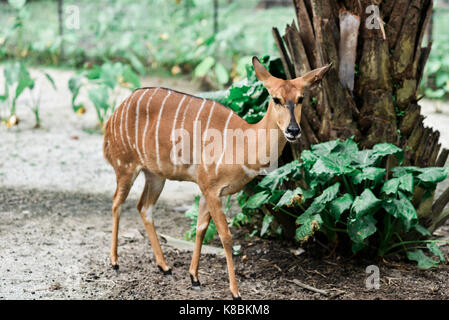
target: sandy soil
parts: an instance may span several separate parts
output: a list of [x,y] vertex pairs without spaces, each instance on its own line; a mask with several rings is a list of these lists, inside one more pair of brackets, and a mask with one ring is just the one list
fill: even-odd
[[[76,116],[70,108],[70,96],[66,84],[72,73],[67,71],[49,70],[59,87],[56,93],[45,81],[37,81],[42,93],[41,112],[43,129],[34,129],[31,111],[19,107],[20,126],[9,130],[0,126],[0,299],[229,299],[225,258],[218,255],[203,255],[200,267],[201,292],[191,291],[188,273],[191,253],[162,243],[163,249],[174,272],[172,277],[165,277],[158,272],[143,226],[135,208],[137,199],[143,186],[143,179],[138,179],[123,209],[120,227],[119,260],[120,268],[118,272],[111,269],[109,263],[109,250],[111,234],[111,199],[115,186],[114,173],[102,158],[102,136],[82,131],[94,127],[96,120],[92,107],[84,116]],[[433,270],[424,271],[416,269],[413,264],[395,261],[352,260],[348,257],[328,257],[315,245],[298,256],[296,244],[276,242],[255,238],[247,238],[245,230],[233,229],[235,244],[242,245],[242,254],[235,257],[236,270],[242,296],[249,299],[449,299],[449,266],[445,265]],[[155,219],[159,233],[182,239],[190,224],[178,207],[187,208],[198,191],[196,186],[188,183],[170,182],[166,186],[156,209]],[[449,106],[439,106],[444,113],[435,113],[435,106],[426,100],[423,104],[423,113],[427,116],[426,123],[439,129],[444,146],[449,146]],[[195,85],[184,81],[171,81],[149,78],[142,83],[146,86],[161,85],[192,93],[197,91]],[[373,264],[380,266],[380,290],[366,290],[366,267]],[[298,287],[294,280],[328,291],[329,297]],[[448,235],[449,227],[445,226],[441,232]],[[18,103],[22,105],[28,101],[26,96]],[[212,245],[219,246],[218,239]]]

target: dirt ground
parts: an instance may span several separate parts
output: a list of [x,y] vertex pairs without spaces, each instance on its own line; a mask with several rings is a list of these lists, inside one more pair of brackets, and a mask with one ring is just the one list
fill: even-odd
[[[120,228],[119,253],[120,270],[116,271],[111,268],[108,257],[111,234],[110,195],[72,193],[0,188],[0,209],[2,222],[0,232],[0,299],[230,299],[225,258],[219,255],[202,255],[199,274],[203,290],[199,292],[191,290],[188,269],[192,254],[161,243],[168,262],[173,268],[173,276],[165,276],[157,269],[140,217],[135,208],[136,200],[128,201],[123,209]],[[294,255],[298,247],[291,243],[271,241],[255,238],[245,239],[243,230],[233,230],[235,243],[242,246],[242,254],[235,256],[236,272],[243,298],[256,300],[269,299],[449,299],[449,265],[444,265],[432,270],[418,270],[410,263],[361,260],[344,257],[327,257],[315,245],[299,255]],[[175,212],[172,205],[162,202],[156,207],[155,220],[160,233],[180,238],[188,229],[189,223],[180,212]],[[370,290],[366,288],[366,267],[374,264],[380,268],[380,290]],[[304,289],[295,284],[295,280],[329,292],[329,297]]]
[[[91,108],[83,117],[76,116],[70,108],[70,97],[66,84],[72,73],[68,71],[49,70],[59,87],[56,92],[43,81],[36,85],[42,89],[42,129],[33,129],[32,114],[25,108],[19,108],[20,127],[9,130],[0,126],[0,299],[229,299],[228,280],[224,255],[202,254],[199,274],[202,287],[200,292],[191,290],[188,269],[192,253],[161,241],[168,262],[173,268],[173,276],[163,276],[157,269],[136,205],[143,183],[139,176],[122,211],[119,239],[119,271],[112,270],[109,260],[111,233],[111,199],[115,186],[113,170],[105,163],[101,152],[102,136],[88,133],[84,130],[95,125],[95,115]],[[330,256],[316,244],[306,247],[304,253],[300,253],[296,244],[248,237],[246,230],[233,228],[234,245],[241,245],[241,254],[234,257],[237,277],[242,297],[248,299],[449,299],[449,264],[430,270],[418,270],[413,263],[399,261],[382,261],[339,256]],[[164,190],[154,213],[158,233],[181,239],[189,228],[190,221],[184,217],[184,210],[190,206],[198,189],[192,184],[169,182]],[[449,106],[442,106],[443,113],[436,113],[433,103],[424,102],[423,109],[429,124],[441,130],[441,140],[445,146],[449,146]],[[183,81],[168,82],[164,80],[150,78],[143,81],[143,85],[161,85],[192,93],[196,92],[196,85]],[[368,274],[365,268],[374,264],[380,268],[380,289],[366,289]],[[328,296],[298,286],[295,281],[326,291]],[[449,224],[439,230],[440,235],[449,235]],[[217,238],[211,245],[221,247]],[[448,255],[449,247],[443,247],[443,251]]]

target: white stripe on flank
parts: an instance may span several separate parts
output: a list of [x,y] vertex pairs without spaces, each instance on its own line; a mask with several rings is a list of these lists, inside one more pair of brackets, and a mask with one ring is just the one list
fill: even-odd
[[139,123],[139,119],[140,113],[139,115],[140,109],[140,105],[141,101],[143,98],[150,90],[147,89],[141,96],[139,100],[138,100],[136,112],[136,121],[135,128],[136,126],[135,143],[135,147],[140,160],[142,165],[144,164],[144,161],[141,153],[139,149],[138,140],[139,134],[138,136]]
[[[194,134],[193,141],[193,163],[196,164],[197,164],[197,123],[200,115],[207,101],[206,99],[203,99],[203,101],[199,110],[197,113],[197,115],[193,124],[194,124],[193,133]],[[201,152],[200,155],[201,157]],[[201,132],[200,133],[201,135]]]
[[[187,96],[185,94],[178,105],[175,115],[172,127],[171,135],[170,139],[172,143],[172,147],[173,147],[175,143],[175,139],[174,134],[175,136],[176,125],[178,118],[179,113],[181,109],[181,107]],[[174,171],[175,173],[177,168],[176,164],[177,166],[176,160],[174,164],[173,162]]]
[[[130,147],[130,150],[133,150],[133,146],[131,142],[131,140],[129,134],[128,125],[128,121],[129,109],[130,109],[129,105],[128,105],[126,113],[125,126],[125,130],[129,147]],[[144,94],[146,92],[144,91],[139,98],[138,102],[139,104],[140,100]]]
[[120,116],[120,136],[122,141],[123,147],[122,151],[124,152],[122,153],[126,153],[126,146],[124,138],[123,129],[123,117],[124,119],[123,113],[124,111],[129,105],[131,101],[133,96],[134,96],[134,91],[128,99],[128,103],[123,105]]
[[[181,134],[184,130],[184,126],[186,115],[187,112],[191,105],[191,103],[193,99],[193,97],[192,97],[186,107],[183,114],[183,118],[181,124]],[[184,138],[182,138],[181,141],[181,152],[185,151],[184,150]]]
[[156,134],[155,143],[156,149],[157,165],[160,172],[161,170],[160,162],[159,143],[159,128],[161,119],[165,104],[169,96],[171,95],[172,91],[168,91],[168,93],[164,99],[162,104],[160,110],[156,125]]
[[[214,100],[209,114],[209,115],[205,130],[202,141],[203,142],[202,146],[202,150],[204,150],[205,147],[205,143],[207,138],[207,134],[211,119],[216,102]],[[204,164],[204,169],[205,167],[206,172],[208,172],[208,169],[206,164]],[[204,152],[202,152],[202,160],[204,160]]]
[[[117,139],[116,136],[116,130],[115,125],[118,112],[118,109],[116,109],[113,114],[112,117],[111,125],[113,129],[112,129],[114,140],[115,144]],[[127,99],[126,99],[124,103],[128,102],[127,101]]]
[[157,92],[158,92],[159,88],[156,88],[150,97],[149,97],[146,108],[146,121],[144,130],[142,138],[142,148],[144,155],[144,159],[148,159],[148,158],[145,146],[146,136],[149,124],[149,110],[150,104],[153,98]]
[[227,135],[227,128],[229,124],[231,118],[234,112],[230,111],[230,114],[225,125],[223,132],[223,148],[222,153],[219,160],[216,165],[215,172],[216,175],[218,175],[218,169],[223,159],[224,155],[226,151]]

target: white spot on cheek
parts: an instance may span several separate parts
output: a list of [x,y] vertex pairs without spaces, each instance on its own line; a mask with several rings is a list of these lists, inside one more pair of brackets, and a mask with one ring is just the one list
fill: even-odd
[[120,160],[117,160],[117,161],[118,166],[122,165],[121,164]]
[[146,209],[145,214],[145,218],[149,223],[153,223],[153,205],[150,205],[148,209]]

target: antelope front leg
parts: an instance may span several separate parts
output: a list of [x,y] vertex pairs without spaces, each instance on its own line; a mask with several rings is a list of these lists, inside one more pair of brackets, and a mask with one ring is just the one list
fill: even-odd
[[203,196],[201,198],[199,206],[197,224],[195,245],[190,266],[189,271],[191,278],[192,284],[192,288],[196,290],[200,288],[200,283],[198,277],[198,272],[199,262],[203,240],[209,225],[211,217],[208,208],[207,204]]
[[225,252],[230,285],[230,290],[232,294],[234,300],[241,299],[236,280],[233,261],[232,254],[232,236],[229,229],[227,224],[226,217],[222,209],[222,203],[219,197],[210,193],[205,195],[208,207],[210,211],[211,216],[216,226]]

